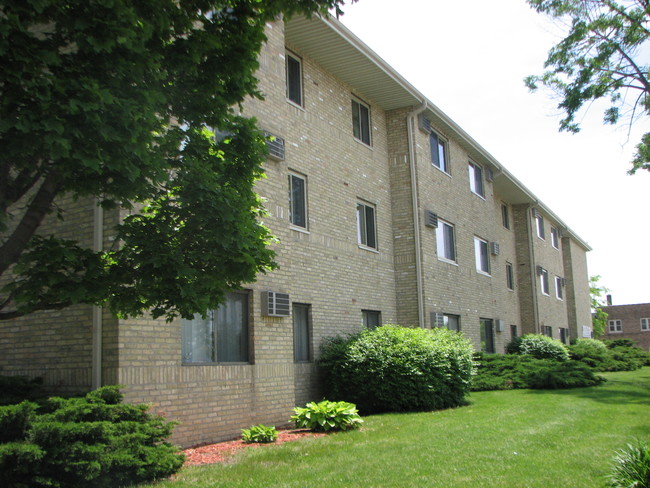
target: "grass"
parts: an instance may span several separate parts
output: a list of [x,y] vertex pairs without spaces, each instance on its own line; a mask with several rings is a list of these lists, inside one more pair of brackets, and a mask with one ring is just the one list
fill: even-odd
[[551,487],[592,488],[605,487],[614,451],[623,447],[634,438],[650,440],[650,367],[633,372],[607,373],[608,382],[601,386],[581,389],[545,391],[519,390],[471,393],[469,406],[450,410],[409,414],[391,414],[366,417],[362,430],[302,440],[267,449],[245,450],[228,464],[184,468],[175,480],[146,486],[158,488],[250,488],[271,486],[275,488],[340,487],[388,488],[413,487]]

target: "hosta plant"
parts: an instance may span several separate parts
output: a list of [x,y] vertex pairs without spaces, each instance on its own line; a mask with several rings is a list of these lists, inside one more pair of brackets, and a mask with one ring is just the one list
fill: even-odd
[[304,407],[296,407],[294,410],[295,414],[289,419],[294,422],[298,428],[307,428],[313,431],[322,432],[333,430],[350,430],[359,428],[363,421],[360,417],[357,410],[356,405],[344,401],[334,402],[324,400],[318,403],[310,402]]
[[242,429],[242,440],[246,443],[270,443],[276,441],[278,433],[275,426],[267,426],[260,424],[247,429]]
[[650,488],[650,446],[640,441],[638,441],[633,444],[629,444],[623,449],[617,451],[614,460],[614,464],[609,478],[610,488]]

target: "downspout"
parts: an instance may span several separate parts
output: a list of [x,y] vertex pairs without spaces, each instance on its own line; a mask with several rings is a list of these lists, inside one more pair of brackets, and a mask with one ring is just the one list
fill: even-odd
[[[103,309],[101,306],[93,305],[92,310],[92,373],[91,384],[93,390],[102,386],[102,347],[103,325]],[[93,251],[98,252],[103,251],[103,228],[104,220],[103,209],[100,204],[100,199],[94,199],[93,222]]]
[[[532,284],[533,321],[534,333],[538,334],[541,333],[539,307],[539,297],[538,292],[539,282],[539,278],[537,274],[537,267],[535,251],[536,227],[536,223],[533,222],[532,211],[533,206],[528,206],[526,210],[527,215],[526,220],[528,226],[527,233],[529,240],[529,259],[531,264]],[[536,209],[540,202],[535,201],[533,205]]]
[[415,130],[417,116],[427,109],[427,102],[425,99],[421,106],[410,113],[407,117],[407,127],[409,150],[409,161],[411,177],[411,187],[413,219],[415,247],[416,288],[417,292],[418,324],[420,328],[424,328],[426,323],[425,320],[424,299],[423,295],[424,291],[422,268],[422,255],[420,225],[420,214],[419,207],[417,178]]

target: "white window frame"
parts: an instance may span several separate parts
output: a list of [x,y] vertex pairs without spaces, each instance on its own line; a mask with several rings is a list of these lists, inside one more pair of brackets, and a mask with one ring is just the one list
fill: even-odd
[[548,271],[546,269],[542,268],[541,267],[540,276],[540,286],[541,292],[543,295],[550,296],[550,287]]
[[[378,250],[377,227],[377,219],[376,206],[364,201],[357,201],[357,234],[359,246],[365,249]],[[369,219],[369,213],[371,214]]]
[[[299,107],[304,107],[304,93],[303,70],[303,66],[302,59],[298,56],[288,51],[285,51],[285,63],[286,85],[286,97],[289,102]],[[292,74],[290,71],[290,60],[297,63],[299,71],[298,82],[298,92],[299,100],[295,100],[292,96],[293,81]]]
[[[438,259],[450,263],[457,264],[456,241],[455,226],[449,222],[439,219],[438,222],[438,226],[436,229],[436,237],[437,255]],[[449,235],[451,238],[451,243],[448,239]]]
[[430,143],[431,161],[433,166],[447,174],[450,174],[448,151],[448,146],[447,141],[434,131],[431,131],[429,138]]
[[614,319],[612,320],[608,320],[608,329],[609,333],[621,333],[623,332],[622,325],[622,320],[618,319]]
[[470,160],[468,164],[469,178],[469,182],[471,191],[482,198],[485,198],[485,187],[483,175],[483,168],[479,165]]
[[560,300],[564,300],[563,285],[562,286],[563,280],[561,277],[557,276],[555,278],[556,298]]
[[490,261],[489,242],[477,236],[474,236],[474,245],[475,255],[476,271],[481,274],[488,276],[491,276],[490,271]]
[[536,220],[536,227],[537,235],[540,239],[545,240],[544,219],[544,217],[538,212],[535,218]]
[[507,289],[511,291],[515,289],[514,274],[514,268],[511,262],[506,262],[505,266],[506,272],[506,283]]
[[553,226],[551,226],[551,241],[552,247],[559,250],[559,232],[557,228]]
[[382,325],[381,315],[381,311],[373,310],[362,310],[362,320],[364,328],[372,329],[379,327]]
[[511,229],[510,218],[510,213],[509,206],[505,203],[502,202],[501,205],[502,223],[503,227],[509,230]]
[[[351,101],[353,132],[354,138],[360,142],[368,146],[372,146],[372,132],[371,111],[370,106],[356,97],[353,97]],[[367,127],[367,135],[364,131],[364,120]]]
[[[309,221],[308,202],[307,193],[308,195],[307,176],[290,170],[288,175],[289,195],[289,221],[292,227],[300,230],[307,231]],[[294,198],[296,195],[294,191],[294,179],[303,181],[301,196],[302,202],[299,202]],[[301,223],[296,217],[300,214],[294,210],[296,210],[296,205],[300,203],[303,205],[304,221]]]
[[640,319],[641,331],[650,331],[650,318],[642,318]]

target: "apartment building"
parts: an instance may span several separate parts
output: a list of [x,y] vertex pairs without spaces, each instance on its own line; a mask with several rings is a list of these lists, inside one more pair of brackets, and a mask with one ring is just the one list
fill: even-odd
[[608,314],[607,323],[603,339],[608,340],[622,339],[623,338],[630,339],[636,342],[638,346],[646,350],[650,350],[650,303],[618,305],[612,305],[611,300],[611,296],[608,295],[608,305],[602,307],[602,310]]
[[[0,374],[42,376],[48,386],[61,391],[85,390],[105,384],[122,384],[127,401],[151,403],[153,410],[179,422],[172,441],[187,446],[235,437],[242,428],[258,423],[285,424],[294,406],[319,398],[316,362],[319,346],[326,337],[389,323],[418,327],[445,327],[465,333],[479,351],[502,352],[512,337],[529,332],[545,333],[566,342],[590,326],[591,320],[586,254],[591,248],[459,126],[334,18],[298,18],[268,24],[268,41],[260,56],[259,85],[266,98],[245,103],[244,114],[257,117],[260,127],[272,135],[265,179],[257,184],[269,214],[264,222],[280,240],[275,246],[279,268],[228,296],[226,303],[203,320],[121,320],[96,307],[75,306],[61,311],[32,314],[0,329]],[[90,245],[107,246],[120,213],[100,212],[90,202],[60,202],[67,210],[65,223],[51,223],[59,234],[71,234]]]

